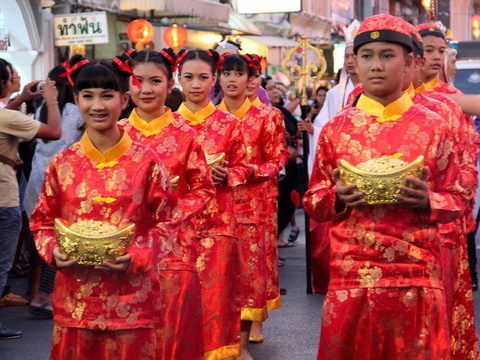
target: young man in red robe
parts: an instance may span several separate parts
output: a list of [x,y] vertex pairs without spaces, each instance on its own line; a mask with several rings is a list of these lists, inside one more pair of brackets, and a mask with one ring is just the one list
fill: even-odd
[[[452,150],[454,143],[447,125],[439,116],[420,105],[415,105],[408,94],[402,92],[404,78],[413,67],[412,42],[408,24],[401,19],[388,15],[378,15],[366,19],[358,31],[354,44],[358,72],[365,91],[353,105],[348,106],[326,125],[321,135],[310,185],[304,201],[305,208],[315,221],[333,221],[330,229],[331,249],[331,283],[324,303],[320,344],[318,359],[437,359],[450,359],[449,330],[441,271],[441,241],[438,231],[438,224],[452,221],[459,217],[465,204],[464,194],[457,186],[459,171],[455,154]],[[344,184],[339,178],[338,162],[342,159],[356,166],[362,163],[391,156],[397,157],[408,163],[424,155],[425,169],[421,178],[406,177],[406,186],[400,185],[403,194],[396,195],[397,202],[392,204],[368,205],[364,194],[352,184]]]

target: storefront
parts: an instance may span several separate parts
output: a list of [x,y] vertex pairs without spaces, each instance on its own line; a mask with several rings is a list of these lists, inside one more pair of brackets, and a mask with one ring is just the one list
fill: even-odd
[[53,50],[53,40],[51,28],[52,24],[52,17],[49,10],[41,9],[40,6],[32,6],[30,1],[26,0],[11,0],[0,2],[0,22],[3,22],[3,31],[8,34],[8,47],[0,52],[0,57],[12,63],[20,74],[23,84],[33,80],[44,79],[49,70],[54,65]]

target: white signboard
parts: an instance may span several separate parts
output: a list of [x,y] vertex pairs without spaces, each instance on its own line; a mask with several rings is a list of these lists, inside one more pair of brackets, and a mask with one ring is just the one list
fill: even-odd
[[301,12],[301,0],[237,0],[237,12],[241,14],[271,13],[286,12]]
[[61,15],[55,15],[54,18],[55,45],[60,46],[83,45],[109,43],[108,26],[106,12],[89,12],[87,13],[77,13]]

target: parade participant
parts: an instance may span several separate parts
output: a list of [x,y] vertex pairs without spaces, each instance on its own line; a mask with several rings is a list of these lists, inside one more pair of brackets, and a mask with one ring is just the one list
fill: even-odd
[[444,33],[437,25],[430,23],[425,23],[417,26],[417,30],[423,39],[424,53],[424,63],[421,75],[421,80],[426,91],[432,91],[444,93],[449,93],[453,94],[462,93],[451,85],[440,80],[440,74],[445,64],[445,58],[448,45]]
[[247,184],[238,186],[234,190],[236,218],[238,224],[240,259],[240,274],[241,320],[241,359],[252,359],[248,349],[248,343],[251,326],[253,321],[263,321],[267,318],[265,237],[265,221],[263,217],[267,204],[264,192],[265,187],[264,183],[277,175],[281,166],[278,154],[282,152],[275,140],[275,127],[273,122],[269,121],[269,117],[257,107],[252,106],[246,95],[247,87],[255,71],[245,56],[237,55],[227,55],[221,57],[219,67],[220,83],[225,96],[219,108],[235,115],[241,122],[243,134],[247,148],[248,165],[250,170]]
[[[368,17],[362,24],[355,39],[354,48],[358,73],[365,90],[355,104],[346,108],[324,127],[319,145],[313,175],[304,203],[307,212],[317,221],[333,221],[330,230],[331,252],[331,281],[324,305],[318,359],[403,359],[407,357],[418,359],[450,359],[449,331],[441,273],[440,252],[441,240],[437,230],[437,224],[449,222],[460,216],[465,200],[456,187],[459,171],[455,156],[451,149],[454,143],[446,124],[439,116],[420,105],[415,105],[407,93],[402,93],[403,80],[413,67],[412,44],[407,22],[387,14]],[[352,184],[345,184],[339,179],[338,160],[343,159],[354,165],[373,162],[392,157],[410,162],[424,155],[425,167],[422,178],[406,177],[406,186],[399,186],[403,193],[395,196],[396,204],[368,205],[364,195]],[[348,321],[345,317],[354,318],[355,322]]]
[[[460,185],[464,188],[470,200],[464,209],[461,217],[454,222],[440,226],[440,232],[445,242],[442,258],[444,264],[443,273],[448,314],[450,322],[452,359],[463,359],[473,355],[475,359],[480,356],[477,336],[475,328],[473,296],[471,287],[472,281],[469,266],[465,266],[469,261],[467,242],[467,234],[475,231],[475,221],[472,215],[475,194],[478,183],[476,166],[477,162],[479,139],[471,118],[462,114],[460,107],[444,94],[457,92],[456,88],[433,77],[439,61],[443,65],[445,58],[447,45],[443,32],[433,24],[422,24],[417,27],[418,31],[412,30],[415,34],[414,48],[424,46],[424,56],[421,69],[417,71],[413,80],[416,94],[414,99],[433,110],[426,99],[435,99],[449,110],[451,116],[443,115],[451,131],[456,144],[454,148],[457,153],[459,165],[462,171]],[[421,77],[429,82],[423,85],[420,80]]]
[[[128,101],[128,77],[116,68],[111,61],[104,60],[89,62],[77,54],[64,64],[67,78],[74,86],[75,100],[85,122],[86,131],[80,141],[55,156],[48,166],[43,189],[31,218],[31,227],[39,253],[45,261],[58,269],[53,297],[54,319],[51,359],[83,359],[87,358],[104,359],[123,358],[156,359],[155,351],[157,346],[155,327],[158,321],[160,289],[154,265],[170,250],[175,239],[180,215],[176,206],[177,200],[169,185],[167,174],[154,151],[132,141],[129,135],[115,124]],[[97,266],[79,265],[75,257],[69,257],[59,249],[53,223],[58,219],[74,225],[80,233],[135,224],[135,232],[126,254]]]
[[219,56],[214,50],[181,50],[178,60],[179,82],[182,87],[185,100],[177,111],[198,134],[198,139],[205,153],[216,189],[216,194],[201,216],[196,218],[196,228],[199,241],[197,267],[202,287],[203,323],[205,354],[205,359],[210,360],[231,358],[240,355],[240,309],[238,301],[238,269],[239,265],[238,236],[235,219],[233,189],[246,181],[248,170],[246,162],[246,150],[239,121],[232,115],[216,108],[207,96],[216,82],[216,73]]
[[[277,243],[278,239],[277,228],[277,217],[278,207],[277,198],[279,194],[277,176],[265,183],[265,189],[267,196],[267,203],[265,216],[265,250],[266,264],[267,310],[270,311],[275,310],[281,306],[278,265],[278,250]],[[254,72],[252,79],[248,84],[246,93],[252,105],[260,108],[263,112],[269,116],[270,122],[274,124],[275,132],[274,144],[276,149],[281,150],[276,153],[280,158],[278,160],[281,167],[284,167],[289,159],[290,155],[287,149],[286,140],[286,130],[283,118],[282,112],[276,108],[261,102],[257,94],[262,82],[261,73],[261,58],[253,54],[247,54],[246,57],[253,68]],[[249,338],[250,342],[258,343],[264,341],[262,326],[262,322],[254,322],[251,331]]]
[[135,140],[156,151],[168,171],[172,184],[176,190],[184,219],[179,230],[178,240],[171,253],[159,265],[160,286],[163,290],[162,298],[164,302],[161,313],[161,323],[159,327],[159,342],[163,344],[157,356],[158,359],[194,360],[203,358],[202,308],[201,304],[200,283],[196,267],[198,241],[196,236],[194,220],[204,210],[215,191],[203,151],[196,132],[185,123],[185,119],[164,106],[165,100],[173,85],[172,71],[175,70],[176,56],[172,49],[165,49],[159,52],[147,50],[129,52],[129,58],[125,54],[115,60],[132,72],[129,88],[132,100],[136,106],[128,118],[120,121],[120,126]]
[[[240,54],[241,49],[242,51],[241,43],[233,41],[229,39],[224,39],[216,45],[215,49],[219,55]],[[220,86],[219,82],[217,81],[210,94],[210,99],[216,104],[220,103],[224,96]],[[270,101],[265,89],[263,87],[259,87],[257,91],[257,96],[261,102],[270,105]]]

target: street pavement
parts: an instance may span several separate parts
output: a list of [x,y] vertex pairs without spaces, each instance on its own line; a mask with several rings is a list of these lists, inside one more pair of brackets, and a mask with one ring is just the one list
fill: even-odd
[[[285,266],[281,268],[281,287],[287,288],[287,294],[282,296],[283,306],[269,314],[269,318],[265,324],[265,342],[261,344],[251,344],[251,350],[256,360],[315,360],[318,344],[321,311],[323,296],[318,294],[306,295],[305,255],[305,242],[302,213],[297,211],[297,222],[301,227],[301,234],[294,247],[280,249],[280,255],[286,259]],[[48,360],[52,327],[52,321],[36,318],[28,313],[28,307],[18,307],[0,308],[0,319],[13,328],[23,330],[23,335],[22,339],[0,341],[0,360]],[[13,289],[17,294],[23,293],[25,289],[26,279],[9,279]],[[475,292],[477,333],[480,328],[480,292]]]

